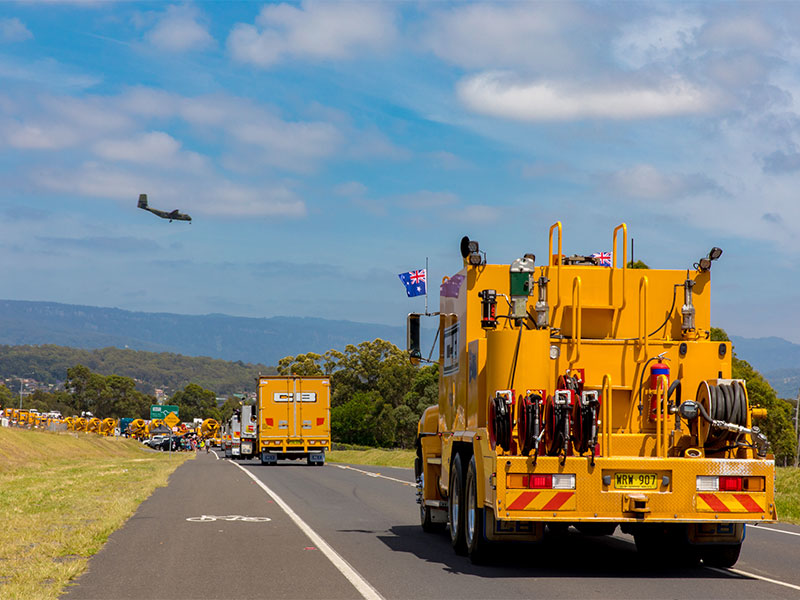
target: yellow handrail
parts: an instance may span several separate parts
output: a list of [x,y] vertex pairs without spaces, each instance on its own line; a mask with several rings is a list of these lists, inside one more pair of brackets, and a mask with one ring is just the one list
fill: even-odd
[[572,307],[573,345],[576,351],[575,359],[568,359],[572,362],[580,361],[582,319],[581,302],[581,278],[578,276],[573,279],[572,294]]
[[655,418],[656,428],[656,455],[660,458],[666,458],[667,454],[667,411],[667,392],[668,384],[666,375],[659,375],[657,377],[656,390],[653,392],[656,396],[655,400],[656,412]]
[[[622,223],[613,230],[613,269],[617,269],[617,256],[617,245],[618,233],[621,229],[623,233],[623,254],[622,275],[622,301],[619,307],[620,309],[626,307],[626,295],[625,297],[626,288],[625,284],[627,267],[627,227],[625,223]],[[612,306],[614,303],[614,296],[612,290]]]
[[611,430],[612,432],[612,381],[609,374],[604,374],[601,390],[603,409],[603,424],[602,431],[603,435],[602,454],[607,457],[612,455]]
[[646,327],[647,303],[647,294],[649,282],[648,277],[644,276],[640,279],[639,286],[639,303],[638,326],[638,339],[640,346],[644,351],[640,353],[641,358],[636,358],[637,362],[642,362],[646,360],[648,347],[648,339]]
[[[549,240],[548,265],[556,267],[556,296],[555,303],[553,307],[553,321],[555,318],[555,311],[556,307],[560,306],[560,272],[563,260],[562,257],[562,225],[560,221],[558,221],[549,228]],[[557,264],[553,265],[553,233],[554,229],[558,229],[558,255]]]

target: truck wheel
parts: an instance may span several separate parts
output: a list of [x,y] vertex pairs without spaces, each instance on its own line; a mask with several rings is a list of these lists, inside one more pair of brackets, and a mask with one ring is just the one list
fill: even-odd
[[482,499],[478,498],[476,463],[474,455],[470,461],[465,483],[465,512],[464,516],[465,528],[465,539],[469,558],[473,564],[482,564],[486,561],[490,544],[485,538],[484,533],[485,510]]
[[449,494],[448,499],[448,514],[450,526],[450,537],[452,546],[457,554],[464,555],[467,551],[464,530],[464,508],[465,504],[464,500],[464,472],[460,454],[457,453],[451,465]]
[[721,568],[728,568],[733,566],[738,560],[740,554],[742,543],[732,545],[716,546],[709,546],[700,550],[700,555],[705,566]]

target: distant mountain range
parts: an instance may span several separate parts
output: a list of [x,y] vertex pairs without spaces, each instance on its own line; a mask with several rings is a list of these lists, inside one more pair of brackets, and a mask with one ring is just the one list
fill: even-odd
[[777,393],[780,398],[797,398],[800,387],[800,346],[778,337],[754,338],[744,338],[736,336],[730,336],[734,346],[734,351],[738,357],[748,362],[766,377]]
[[227,360],[274,365],[283,357],[312,351],[322,353],[330,349],[343,349],[347,345],[380,338],[405,348],[405,325],[395,326],[299,317],[244,318],[219,314],[197,315],[134,312],[118,309],[43,302],[0,300],[0,344],[14,345],[35,344],[51,344],[88,349],[114,347],[157,352],[170,352],[193,356],[205,356]]
[[[321,353],[333,348],[342,349],[347,345],[377,338],[385,339],[401,347],[405,346],[405,327],[400,323],[395,326],[316,318],[292,317],[248,318],[218,314],[198,315],[135,312],[117,309],[43,302],[0,300],[0,344],[14,345],[35,344],[52,344],[88,349],[112,347],[210,357],[226,360],[275,365],[282,357],[311,351]],[[750,338],[731,336],[737,356],[747,361],[764,375],[782,398],[795,398],[800,388],[800,346],[778,337]]]

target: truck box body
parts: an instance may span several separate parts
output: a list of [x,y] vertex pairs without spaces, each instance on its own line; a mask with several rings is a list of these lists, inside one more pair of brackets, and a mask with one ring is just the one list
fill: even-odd
[[331,438],[330,407],[330,382],[329,377],[263,376],[259,378],[258,397],[258,445],[263,463],[272,463],[281,458],[295,459],[306,458],[311,463],[323,464],[324,453],[330,449]]
[[254,405],[244,404],[240,410],[240,426],[241,430],[240,439],[240,456],[243,458],[251,458],[258,453],[257,446],[257,425],[256,408]]
[[[601,266],[584,257],[565,257],[561,251],[561,223],[551,227],[550,251],[544,265],[533,265],[532,254],[509,265],[485,264],[481,256],[463,244],[464,268],[441,285],[439,325],[439,405],[428,409],[420,421],[416,470],[421,523],[427,531],[450,520],[452,545],[479,560],[490,540],[540,540],[545,527],[577,525],[579,530],[611,531],[619,525],[645,547],[665,532],[702,549],[703,560],[713,566],[730,566],[737,559],[746,523],[775,521],[774,463],[752,418],[764,416],[762,409],[750,406],[744,381],[731,379],[731,344],[710,339],[710,260],[707,268],[664,270],[627,268],[626,237],[610,266]],[[717,417],[717,426],[702,417],[696,405]],[[529,267],[522,286],[517,276],[527,260]],[[614,249],[618,248],[617,232],[628,233],[623,224],[614,231]],[[558,253],[553,250],[553,232],[558,229]],[[732,433],[719,426],[722,421],[739,429]]]

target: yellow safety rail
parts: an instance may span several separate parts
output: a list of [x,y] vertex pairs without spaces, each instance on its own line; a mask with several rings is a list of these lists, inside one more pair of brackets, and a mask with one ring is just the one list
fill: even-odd
[[[625,284],[627,267],[627,227],[625,223],[622,223],[613,230],[613,269],[619,268],[617,265],[617,259],[618,255],[617,250],[617,245],[618,233],[621,229],[623,233],[623,254],[622,275],[622,299],[621,303],[617,308],[613,292],[612,290],[612,304],[615,309],[623,309],[626,305],[626,296],[625,292],[626,288]],[[612,286],[613,284],[613,274],[612,276]]]
[[[555,319],[555,311],[558,306],[560,306],[560,273],[563,260],[562,245],[562,225],[560,221],[558,221],[550,227],[549,236],[548,265],[556,267],[556,288],[557,292],[555,302],[553,308],[553,313],[552,318]],[[558,235],[558,255],[556,264],[553,265],[553,231],[557,229]]]
[[582,313],[581,308],[581,278],[578,276],[573,279],[572,294],[572,298],[573,344],[575,351],[575,357],[568,359],[570,363],[580,361],[581,341]]
[[639,285],[639,302],[638,325],[638,341],[640,345],[640,358],[636,358],[636,362],[642,362],[647,359],[648,343],[648,339],[646,327],[647,303],[647,295],[649,282],[647,277],[643,276],[640,280]]
[[601,430],[603,439],[603,443],[601,447],[603,456],[607,457],[612,455],[612,406],[613,402],[612,393],[612,380],[610,375],[606,373],[603,378],[601,389],[602,401],[602,417],[603,421]]

